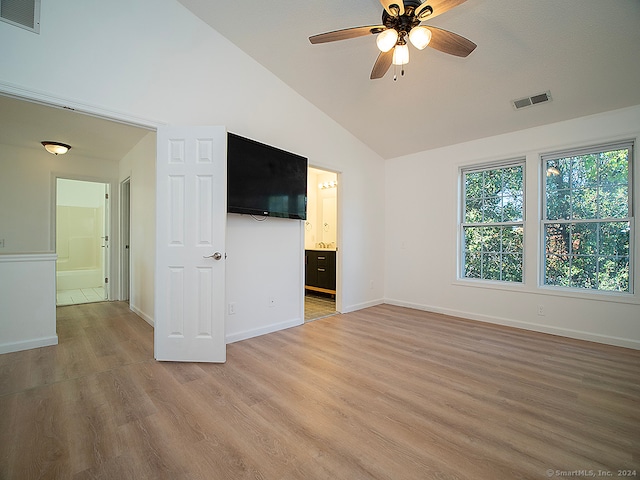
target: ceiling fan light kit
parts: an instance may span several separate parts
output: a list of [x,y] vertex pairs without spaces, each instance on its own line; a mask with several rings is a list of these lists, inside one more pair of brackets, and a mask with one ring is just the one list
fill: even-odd
[[418,50],[422,50],[429,46],[445,53],[461,57],[466,57],[476,48],[476,44],[460,35],[435,27],[419,25],[422,21],[435,17],[465,2],[467,0],[427,0],[422,3],[420,0],[379,0],[383,8],[382,17],[382,25],[375,25],[349,28],[315,35],[308,38],[312,44],[324,43],[370,35],[377,35],[376,43],[380,52],[372,70],[370,79],[383,78],[391,65],[406,65],[409,60],[409,52],[407,44],[407,38]]
[[392,61],[393,65],[400,66],[408,64],[409,60],[409,51],[408,47],[406,43],[401,45],[397,45],[394,49]]
[[378,34],[376,41],[377,46],[381,52],[387,52],[393,48],[396,44],[398,40],[398,32],[394,29],[387,29]]
[[410,41],[418,50],[422,50],[427,47],[431,40],[432,36],[431,32],[428,28],[421,26],[417,26],[409,31],[409,37]]

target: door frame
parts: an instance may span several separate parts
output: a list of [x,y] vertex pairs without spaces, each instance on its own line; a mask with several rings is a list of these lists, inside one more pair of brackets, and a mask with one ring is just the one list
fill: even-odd
[[[342,284],[343,244],[342,231],[343,181],[342,171],[333,167],[314,163],[307,166],[311,168],[331,173],[336,174],[337,185],[336,190],[336,207],[337,211],[336,230],[336,241],[337,245],[336,256],[336,293],[335,297],[336,303],[336,313],[343,313],[342,300]],[[303,304],[302,318],[304,321],[304,297],[305,293],[304,282],[304,273],[305,263],[303,257],[302,288],[302,306]],[[301,222],[303,231],[302,239],[303,247],[303,256],[304,254],[305,239],[304,222]]]
[[[55,96],[21,87],[0,81],[0,95],[6,96],[27,102],[36,103],[55,108],[69,109],[79,114],[91,116],[144,129],[157,134],[157,128],[165,123],[145,118],[137,117],[120,112],[106,109],[90,104],[80,103],[76,100]],[[93,181],[104,183],[110,182],[112,195],[119,186],[118,179],[93,178],[66,172],[52,172],[52,177],[50,181],[52,196],[50,218],[50,231],[49,250],[54,253],[56,235],[55,226],[56,194],[55,190],[56,176],[64,178]],[[111,214],[112,236],[119,240],[112,243],[111,253],[111,259],[118,258],[113,254],[114,250],[118,250],[120,246],[118,231],[114,232],[113,225],[119,231],[117,196],[116,197],[116,205],[112,203]],[[119,281],[120,271],[118,262],[111,263],[111,276]],[[111,294],[117,291],[111,284]]]
[[[113,252],[117,246],[117,242],[112,242],[111,239],[117,238],[117,201],[112,194],[115,188],[113,179],[55,172],[51,172],[51,226],[50,230],[51,236],[50,243],[53,252],[57,252],[56,240],[57,228],[57,187],[58,179],[62,179],[102,184],[106,185],[109,193],[109,197],[108,201],[112,202],[109,207],[105,211],[105,223],[108,227],[110,239],[108,246],[106,255],[107,261],[103,266],[103,270],[109,274],[109,282],[105,285],[105,292],[106,300],[113,300],[113,292],[118,291],[114,286],[112,278],[116,279],[116,285],[118,276],[115,272],[119,272],[118,266],[115,260]],[[114,228],[116,231],[114,235]]]
[[130,184],[131,178],[130,176],[120,182],[120,226],[119,259],[120,265],[119,288],[119,301],[130,301],[130,273],[131,269],[130,258],[130,207],[131,203],[130,194]]

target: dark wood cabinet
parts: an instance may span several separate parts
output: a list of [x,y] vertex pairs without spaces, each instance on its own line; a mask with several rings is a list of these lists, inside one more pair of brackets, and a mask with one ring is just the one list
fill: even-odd
[[305,289],[328,293],[335,295],[336,291],[336,252],[329,250],[305,250]]

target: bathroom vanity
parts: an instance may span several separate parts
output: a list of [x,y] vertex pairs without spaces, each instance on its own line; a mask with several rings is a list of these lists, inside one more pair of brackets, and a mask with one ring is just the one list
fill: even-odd
[[305,289],[335,295],[336,293],[336,251],[329,249],[312,249],[310,250],[305,250]]

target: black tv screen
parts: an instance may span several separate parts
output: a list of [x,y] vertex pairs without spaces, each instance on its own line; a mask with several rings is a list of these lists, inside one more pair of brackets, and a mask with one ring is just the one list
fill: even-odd
[[228,132],[227,155],[227,212],[234,213],[289,218],[306,220],[307,188],[307,158]]

